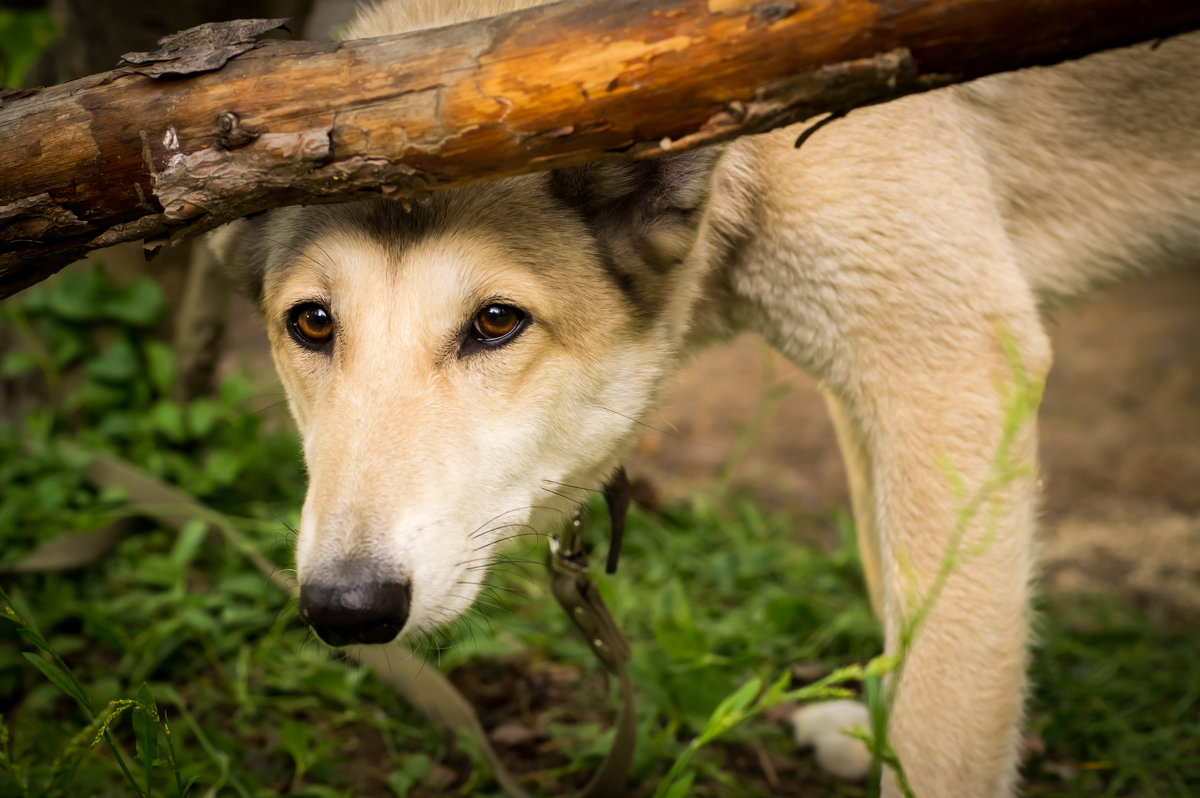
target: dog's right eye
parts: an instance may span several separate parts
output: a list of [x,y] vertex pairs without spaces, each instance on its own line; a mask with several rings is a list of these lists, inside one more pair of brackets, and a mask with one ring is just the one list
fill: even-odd
[[524,313],[517,308],[509,305],[494,303],[481,309],[476,315],[473,321],[473,330],[481,343],[493,346],[506,342],[517,331],[524,320]]
[[289,313],[287,326],[290,334],[295,341],[306,348],[314,350],[324,350],[332,340],[334,332],[334,324],[332,316],[327,308],[317,303],[306,303],[295,306]]

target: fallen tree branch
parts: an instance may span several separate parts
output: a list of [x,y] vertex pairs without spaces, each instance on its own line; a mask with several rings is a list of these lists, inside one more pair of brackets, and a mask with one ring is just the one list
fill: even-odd
[[8,93],[0,104],[0,297],[30,285],[94,248],[145,238],[149,250],[186,239],[231,219],[276,206],[381,196],[405,199],[436,189],[605,157],[652,157],[1001,71],[1053,62],[1200,28],[1200,3],[1188,0],[575,0],[480,21],[393,37],[337,43],[255,41],[253,36],[279,21],[232,23],[188,31],[157,53],[132,55],[114,71],[45,89]]

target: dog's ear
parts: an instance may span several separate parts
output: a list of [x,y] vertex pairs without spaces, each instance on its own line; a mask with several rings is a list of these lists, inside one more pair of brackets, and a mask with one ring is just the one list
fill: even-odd
[[238,291],[252,301],[256,306],[260,305],[267,254],[264,250],[262,229],[265,221],[262,214],[255,218],[243,218],[226,224],[207,234],[203,243],[217,260],[226,276]]
[[623,265],[629,257],[636,257],[656,272],[668,271],[684,259],[694,246],[697,229],[708,201],[714,168],[721,153],[721,147],[706,147],[664,158],[614,163],[597,162],[555,171],[550,175],[551,189],[558,198],[581,215],[608,256]]

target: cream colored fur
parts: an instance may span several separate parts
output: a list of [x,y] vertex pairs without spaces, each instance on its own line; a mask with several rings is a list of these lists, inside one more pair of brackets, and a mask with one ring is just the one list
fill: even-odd
[[[448,193],[437,233],[397,246],[347,228],[294,251],[257,244],[265,272],[260,297],[277,364],[303,437],[311,477],[296,561],[301,584],[351,555],[372,563],[373,574],[403,574],[413,585],[409,630],[426,630],[466,610],[477,592],[480,571],[504,539],[533,530],[552,531],[580,496],[557,497],[558,483],[597,487],[619,458],[667,377],[691,348],[739,329],[753,329],[823,382],[843,450],[871,594],[892,650],[907,606],[902,562],[928,587],[946,549],[958,507],[939,461],[948,458],[972,486],[982,481],[1001,434],[1001,389],[1010,375],[998,332],[1009,334],[1032,375],[1046,375],[1052,355],[1040,316],[1047,308],[1130,273],[1193,263],[1200,257],[1200,38],[1186,37],[1099,55],[1060,67],[1010,74],[852,112],[794,150],[797,128],[737,140],[678,170],[679,204],[708,202],[696,229],[667,225],[609,248],[620,263],[638,254],[638,240],[667,260],[682,246],[682,260],[623,294],[604,273],[588,229],[546,197],[545,176],[529,176]],[[918,796],[954,798],[1013,795],[1024,698],[1036,493],[1032,476],[1008,490],[994,543],[954,573],[911,652],[892,720],[891,737]],[[351,35],[381,34],[499,13],[536,2],[398,2],[365,13],[350,29]],[[454,357],[446,343],[479,306],[498,297],[528,310],[533,323],[516,342],[483,357]],[[300,350],[281,323],[289,307],[303,301],[327,302],[337,323],[337,344],[328,357]],[[290,209],[273,213],[266,231],[288,231],[317,210]],[[252,251],[236,226],[219,244],[230,262]],[[1017,441],[1013,456],[1033,464],[1038,443],[1032,426]],[[638,291],[652,291],[640,322],[630,307]],[[895,779],[885,775],[884,794],[897,795]]]

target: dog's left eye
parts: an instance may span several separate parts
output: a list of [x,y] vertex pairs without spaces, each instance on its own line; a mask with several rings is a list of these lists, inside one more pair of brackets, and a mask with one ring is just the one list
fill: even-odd
[[489,304],[477,312],[473,320],[472,329],[475,339],[480,343],[492,346],[497,346],[506,342],[515,336],[523,326],[528,314],[513,306],[502,304]]
[[305,303],[293,307],[288,315],[288,329],[293,339],[302,346],[309,349],[320,350],[328,346],[334,336],[334,321],[327,307],[317,303]]

